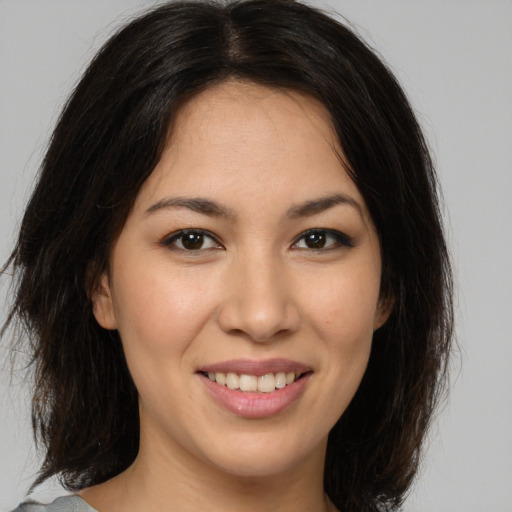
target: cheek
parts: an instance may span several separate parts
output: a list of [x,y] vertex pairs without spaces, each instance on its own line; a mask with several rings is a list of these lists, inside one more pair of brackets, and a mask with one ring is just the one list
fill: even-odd
[[171,276],[167,270],[158,271],[153,265],[151,270],[135,272],[128,271],[119,276],[118,282],[123,283],[123,288],[115,289],[114,304],[118,328],[127,358],[135,361],[141,357],[163,362],[166,356],[176,356],[186,351],[214,310],[214,298],[208,295],[206,288],[195,286],[185,276],[177,277],[176,272]]
[[380,275],[379,269],[366,266],[352,268],[348,271],[339,271],[323,276],[316,276],[306,288],[309,292],[306,296],[309,312],[308,316],[312,319],[315,326],[321,333],[325,341],[334,348],[356,349],[360,343],[371,339],[378,306]]
[[329,411],[330,421],[334,423],[345,410],[358,388],[367,366],[372,344],[374,321],[378,303],[380,275],[377,268],[374,272],[371,267],[359,268],[355,267],[346,273],[339,272],[324,281],[317,282],[316,292],[309,295],[309,313],[316,336],[322,340],[325,351],[325,357],[322,364],[325,378],[323,389],[327,391],[324,398],[326,402],[324,410]]

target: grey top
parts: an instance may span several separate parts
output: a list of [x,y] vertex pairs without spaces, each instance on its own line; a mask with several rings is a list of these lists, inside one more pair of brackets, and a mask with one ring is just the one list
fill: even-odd
[[58,498],[51,503],[46,505],[33,501],[28,501],[21,504],[14,510],[11,512],[98,512],[87,504],[83,499],[76,495],[71,495]]

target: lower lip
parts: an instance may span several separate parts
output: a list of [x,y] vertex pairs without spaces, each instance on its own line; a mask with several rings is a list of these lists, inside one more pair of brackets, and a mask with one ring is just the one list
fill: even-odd
[[308,373],[293,383],[269,393],[245,392],[230,389],[211,380],[206,376],[202,374],[198,374],[207,389],[218,403],[233,414],[246,418],[266,418],[277,415],[292,405],[302,394],[312,373]]

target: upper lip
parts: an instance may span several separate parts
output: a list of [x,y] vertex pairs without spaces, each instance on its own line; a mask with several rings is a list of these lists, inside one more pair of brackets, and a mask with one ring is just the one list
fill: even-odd
[[209,364],[198,368],[198,372],[213,373],[234,373],[239,375],[244,374],[248,375],[261,376],[269,373],[292,372],[301,374],[312,371],[311,367],[293,360],[281,358],[274,358],[265,360],[243,359],[236,359]]

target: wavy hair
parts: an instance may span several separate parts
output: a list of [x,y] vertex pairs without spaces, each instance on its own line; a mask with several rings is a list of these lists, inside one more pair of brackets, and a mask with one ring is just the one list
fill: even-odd
[[52,136],[13,251],[4,269],[14,272],[15,295],[5,328],[14,327],[15,343],[28,343],[35,377],[32,416],[36,439],[45,449],[45,458],[35,485],[56,474],[68,489],[75,490],[105,481],[127,468],[137,455],[139,436],[137,393],[126,365],[118,333],[103,330],[94,319],[90,297],[101,273],[107,269],[110,248],[122,228],[140,188],[158,162],[178,107],[203,89],[230,78],[301,91],[319,100],[329,112],[353,178],[364,198],[380,238],[382,257],[381,294],[394,305],[388,322],[375,333],[368,369],[351,404],[330,432],[324,475],[325,491],[336,506],[343,511],[395,510],[400,506],[418,468],[424,437],[446,381],[453,322],[451,271],[439,208],[437,179],[424,137],[403,91],[385,64],[351,29],[319,10],[293,0],[251,0],[230,2],[200,1],[172,2],[149,11],[119,30],[96,55],[65,105]]

